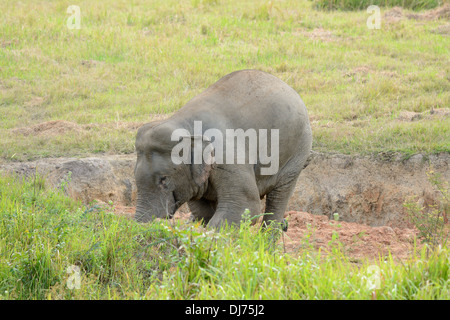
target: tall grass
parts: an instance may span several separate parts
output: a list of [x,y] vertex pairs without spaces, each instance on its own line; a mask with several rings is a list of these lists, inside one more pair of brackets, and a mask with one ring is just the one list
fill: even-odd
[[[149,121],[160,115],[168,116],[206,88],[228,73],[241,69],[259,69],[275,75],[294,88],[305,102],[312,124],[314,149],[318,151],[364,154],[389,150],[427,153],[449,151],[448,138],[449,117],[433,118],[424,117],[412,123],[397,120],[401,111],[425,112],[448,107],[450,99],[449,64],[449,38],[445,32],[445,19],[430,21],[407,19],[392,23],[382,20],[381,29],[371,30],[367,28],[367,11],[336,11],[314,10],[310,1],[193,1],[189,0],[77,1],[81,11],[81,28],[70,30],[66,25],[70,1],[27,1],[1,0],[0,6],[0,80],[0,160],[24,160],[60,156],[83,156],[95,153],[134,153],[134,140],[138,125]],[[35,130],[31,135],[20,131],[52,120],[64,120],[73,124],[54,130]]]
[[[295,254],[285,254],[282,245],[273,247],[270,232],[263,232],[245,223],[239,228],[225,228],[219,232],[203,229],[199,225],[178,221],[158,221],[147,224],[139,224],[129,219],[112,214],[108,208],[101,208],[94,204],[86,207],[68,198],[60,191],[47,189],[41,179],[23,180],[7,176],[0,176],[0,299],[447,299],[450,293],[450,253],[448,248],[440,248],[426,258],[425,251],[415,253],[408,262],[396,263],[391,256],[382,257],[377,261],[365,261],[359,264],[352,263],[340,249],[339,239],[335,237],[332,252],[325,254],[308,247]],[[79,267],[79,288],[68,285],[75,275],[72,267]]]
[[367,9],[371,5],[376,5],[384,7],[390,7],[399,6],[408,9],[416,10],[431,9],[436,7],[442,4],[444,2],[441,0],[315,0],[314,3],[315,7],[320,9],[337,10],[335,9],[348,10],[363,10]]

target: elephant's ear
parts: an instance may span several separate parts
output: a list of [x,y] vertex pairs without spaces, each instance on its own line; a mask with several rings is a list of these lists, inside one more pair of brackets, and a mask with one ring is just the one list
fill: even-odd
[[208,137],[204,136],[191,136],[191,170],[194,181],[199,186],[203,184],[207,181],[209,177],[215,161],[214,154],[214,149],[213,145]]

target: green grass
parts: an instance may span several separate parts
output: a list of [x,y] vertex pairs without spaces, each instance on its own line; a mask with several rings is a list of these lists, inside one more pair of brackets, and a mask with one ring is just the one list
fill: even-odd
[[[276,75],[293,87],[302,97],[309,111],[313,129],[313,147],[315,151],[366,154],[390,150],[409,153],[449,152],[449,118],[424,118],[412,123],[397,120],[401,111],[423,112],[450,106],[449,57],[449,36],[435,31],[447,21],[420,21],[405,19],[389,24],[382,15],[381,30],[368,30],[366,22],[369,15],[364,11],[336,11],[316,10],[310,1],[152,1],[78,1],[81,12],[81,30],[71,30],[66,27],[67,9],[74,2],[29,0],[20,2],[5,0],[0,3],[0,136],[0,160],[21,160],[59,156],[84,156],[95,153],[133,153],[136,124],[148,122],[157,115],[165,115],[176,111],[190,99],[226,74],[239,69],[260,69]],[[61,132],[41,131],[26,135],[15,129],[41,124],[51,120],[66,120],[77,126]]]
[[316,8],[324,9],[329,9],[333,10],[337,9],[350,10],[363,10],[367,9],[370,5],[374,5],[386,7],[393,7],[397,6],[405,8],[414,10],[431,9],[441,5],[445,1],[439,0],[316,0],[314,1]]
[[[0,179],[0,299],[292,299],[448,299],[450,292],[450,253],[447,247],[426,256],[425,251],[415,252],[411,259],[402,263],[394,262],[391,256],[383,257],[376,261],[365,261],[355,264],[340,250],[339,239],[335,238],[332,252],[326,255],[310,248],[293,255],[284,253],[281,245],[271,246],[271,233],[259,232],[245,223],[238,229],[228,228],[218,232],[201,229],[198,225],[185,222],[161,221],[148,224],[139,224],[126,218],[110,213],[108,209],[93,205],[85,207],[65,196],[62,190],[47,189],[42,178],[27,180],[2,175]],[[80,283],[79,289],[70,286],[74,276],[72,267],[79,267]],[[377,271],[378,277],[374,276],[373,270]]]

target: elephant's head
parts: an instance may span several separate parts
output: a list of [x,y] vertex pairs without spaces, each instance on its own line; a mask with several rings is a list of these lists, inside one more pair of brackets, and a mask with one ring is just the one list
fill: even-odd
[[[138,195],[135,219],[140,222],[146,222],[151,221],[155,218],[171,218],[179,207],[188,200],[199,198],[206,189],[212,166],[210,161],[194,164],[192,150],[196,137],[188,137],[189,148],[183,149],[185,158],[191,160],[180,163],[172,160],[173,151],[180,141],[172,141],[175,128],[167,122],[152,122],[141,127],[138,131],[135,144],[137,155],[137,160],[135,170],[135,177]],[[202,146],[209,143],[200,136]]]

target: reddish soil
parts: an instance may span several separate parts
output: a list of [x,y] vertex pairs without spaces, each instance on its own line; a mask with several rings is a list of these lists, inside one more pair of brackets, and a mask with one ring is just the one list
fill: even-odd
[[303,212],[290,211],[285,215],[288,217],[289,227],[284,238],[284,242],[287,252],[300,252],[306,248],[312,248],[320,249],[326,253],[330,251],[332,247],[337,245],[337,241],[342,245],[341,250],[349,256],[353,261],[361,261],[365,259],[377,259],[380,257],[387,257],[390,252],[394,259],[403,260],[408,258],[414,250],[414,239],[417,232],[415,229],[402,228],[392,228],[387,226],[373,227],[362,224],[340,221],[330,220],[326,215],[316,215]]
[[[406,228],[392,228],[387,226],[375,227],[349,222],[330,220],[326,215],[317,215],[304,212],[290,211],[285,214],[289,224],[288,230],[280,240],[286,252],[292,254],[296,254],[300,253],[304,250],[319,249],[325,254],[331,251],[333,247],[340,246],[341,250],[354,262],[361,262],[366,259],[371,260],[382,258],[386,258],[390,253],[395,260],[405,260],[413,254],[414,246],[414,239],[417,234],[417,230]],[[133,217],[135,207],[116,206],[115,210],[117,214]],[[175,219],[188,219],[189,213],[182,210],[175,213]],[[419,242],[416,247],[421,247]]]

